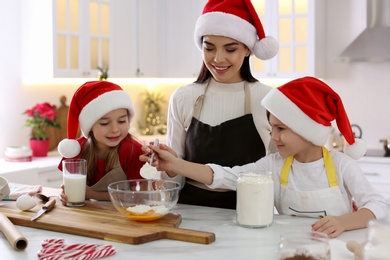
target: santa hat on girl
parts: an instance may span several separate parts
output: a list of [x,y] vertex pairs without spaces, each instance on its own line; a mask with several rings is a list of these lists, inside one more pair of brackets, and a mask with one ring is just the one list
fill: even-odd
[[128,109],[130,122],[134,115],[134,108],[130,97],[119,85],[105,81],[92,81],[84,83],[75,93],[69,107],[67,125],[67,132],[68,138],[61,141],[58,146],[58,150],[61,155],[66,158],[72,158],[80,154],[81,148],[77,140],[76,140],[79,127],[83,136],[88,137],[93,125],[102,117],[106,114],[114,110],[122,108]]
[[366,151],[366,147],[364,141],[360,139],[355,139],[350,123],[341,99],[338,94],[322,81],[312,77],[303,77],[284,84],[276,89],[272,89],[266,96],[261,103],[267,110],[295,132],[307,140],[318,146],[324,146],[332,129],[331,122],[335,119],[339,130],[347,142],[344,146],[344,152],[353,158],[358,159],[362,157]]
[[202,37],[206,35],[212,35],[228,37],[236,40],[246,45],[255,56],[262,60],[272,59],[277,54],[279,47],[277,40],[270,36],[266,36],[260,20],[257,13],[250,0],[209,0],[204,8],[202,16],[199,17],[196,23],[194,36],[196,45],[200,51],[202,48]]

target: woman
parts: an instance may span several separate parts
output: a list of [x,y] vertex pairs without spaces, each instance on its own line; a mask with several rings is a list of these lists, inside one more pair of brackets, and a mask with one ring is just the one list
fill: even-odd
[[[260,83],[251,75],[249,59],[252,54],[261,59],[269,59],[276,55],[278,48],[278,43],[272,37],[265,37],[261,23],[250,0],[234,1],[210,0],[204,8],[203,15],[199,17],[195,27],[195,38],[196,44],[203,54],[203,63],[201,71],[196,81],[192,84],[179,88],[172,94],[168,110],[167,143],[180,157],[192,162],[203,163],[215,163],[228,166],[241,165],[255,161],[267,154],[270,141],[270,133],[271,129],[267,120],[265,109],[261,107],[260,102],[271,88]],[[211,190],[201,183],[187,179],[179,197],[179,203],[235,209],[236,204],[236,192],[229,190]],[[169,177],[175,176],[167,172]]]

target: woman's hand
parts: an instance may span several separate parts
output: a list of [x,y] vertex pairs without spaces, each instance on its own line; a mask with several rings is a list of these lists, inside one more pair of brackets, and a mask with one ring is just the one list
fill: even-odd
[[177,174],[190,178],[194,180],[208,185],[212,184],[213,180],[214,173],[210,167],[206,165],[189,162],[182,159],[177,156],[173,149],[164,144],[157,145],[159,146],[154,146],[144,147],[145,154],[139,157],[141,161],[148,161],[149,157],[153,151],[156,154],[153,158],[152,166],[156,167],[156,169],[160,171],[164,171],[171,177]]
[[153,158],[153,162],[150,164],[155,167],[156,167],[157,170],[162,171],[172,171],[174,168],[174,161],[178,158],[177,155],[173,149],[172,149],[168,146],[164,144],[160,144],[157,146],[152,146],[154,145],[147,146],[143,145],[142,149],[145,153],[138,158],[142,161],[149,161],[150,157],[154,151],[155,155]]

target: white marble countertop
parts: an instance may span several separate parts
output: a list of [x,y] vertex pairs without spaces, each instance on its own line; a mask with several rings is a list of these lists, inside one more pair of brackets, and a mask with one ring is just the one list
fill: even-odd
[[[235,210],[212,208],[178,204],[171,212],[182,215],[182,222],[180,228],[211,232],[216,234],[216,242],[207,245],[171,240],[165,239],[137,245],[118,243],[85,237],[37,229],[20,226],[16,226],[21,233],[28,239],[28,247],[23,251],[15,251],[1,232],[0,235],[0,258],[9,260],[14,259],[37,259],[37,253],[41,248],[41,243],[44,239],[55,238],[64,238],[66,244],[77,243],[87,243],[110,244],[114,245],[116,249],[116,254],[102,259],[184,259],[188,260],[197,259],[277,259],[278,245],[280,234],[285,231],[296,230],[310,230],[310,225],[315,219],[275,215],[274,222],[270,227],[259,229],[250,229],[238,226],[236,222]],[[353,259],[353,255],[345,248],[345,242],[352,239],[361,242],[365,241],[366,229],[345,232],[335,239],[331,240],[332,259]]]
[[50,168],[56,169],[62,158],[57,151],[50,151],[47,157],[33,157],[32,161],[26,162],[13,162],[5,161],[5,159],[4,158],[0,158],[0,174],[10,173],[15,172],[37,168],[38,169],[45,169]]

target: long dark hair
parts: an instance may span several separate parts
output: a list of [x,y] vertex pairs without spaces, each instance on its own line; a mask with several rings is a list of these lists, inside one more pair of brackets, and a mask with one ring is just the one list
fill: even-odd
[[[244,80],[248,82],[255,82],[259,81],[255,78],[253,76],[250,69],[250,60],[249,62],[250,57],[248,56],[249,57],[245,57],[242,65],[240,70],[240,74],[243,79]],[[212,75],[208,69],[205,65],[204,61],[203,63],[200,72],[195,82],[196,83],[201,83],[199,84],[206,82]]]

